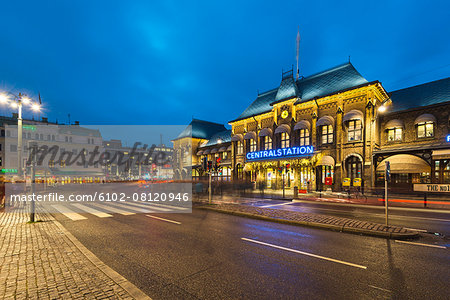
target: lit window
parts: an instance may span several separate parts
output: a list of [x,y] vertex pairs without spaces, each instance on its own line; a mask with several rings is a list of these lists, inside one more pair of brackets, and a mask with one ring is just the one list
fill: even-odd
[[322,144],[329,144],[333,143],[333,126],[331,125],[323,125],[321,131],[321,138]]
[[362,125],[361,120],[350,120],[348,123],[348,141],[350,142],[354,141],[358,141],[362,139]]
[[240,141],[238,141],[237,144],[237,153],[238,155],[242,155],[243,153],[243,143]]
[[387,130],[388,136],[388,142],[402,141],[402,128],[392,128]]
[[249,140],[250,148],[250,152],[252,152],[256,151],[256,141],[255,139],[251,139]]
[[228,158],[228,152],[226,151],[224,152],[223,153],[223,157],[222,158],[223,160],[227,160]]
[[434,126],[433,122],[425,122],[423,123],[419,123],[417,126],[417,134],[418,138],[434,137]]
[[272,138],[269,136],[265,136],[264,143],[264,150],[271,150],[272,148]]
[[300,146],[304,146],[309,145],[309,130],[307,129],[301,129],[299,130],[300,140]]
[[282,132],[281,135],[281,148],[288,148],[290,146],[289,141],[289,134],[285,132]]

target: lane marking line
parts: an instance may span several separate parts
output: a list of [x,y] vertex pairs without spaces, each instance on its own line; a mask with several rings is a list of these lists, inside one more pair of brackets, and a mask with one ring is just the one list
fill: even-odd
[[335,259],[322,256],[306,252],[293,249],[280,246],[263,242],[246,238],[241,238],[242,240],[250,242],[267,246],[279,249],[309,256],[329,261],[346,265],[363,269],[367,269],[367,267],[365,266],[360,265]]
[[376,289],[387,292],[392,293],[392,292],[393,291],[389,290],[375,286],[371,285],[368,285],[368,286],[373,288]]
[[443,249],[447,249],[447,247],[443,246],[435,245],[420,243],[404,241],[399,240],[395,240],[395,242],[399,243],[412,244],[412,245],[425,246],[430,247]]
[[115,204],[116,206],[120,206],[137,212],[138,213],[151,213],[154,212],[149,210],[141,207],[132,205],[133,204],[117,202]]
[[292,202],[286,202],[288,203],[274,204],[262,206],[259,207],[263,208],[266,208],[278,206],[289,205],[294,203]]
[[110,217],[112,217],[112,215],[95,209],[82,204],[77,203],[72,205],[86,212],[101,218]]
[[416,231],[423,232],[427,232],[427,230],[422,229],[408,228],[404,227],[404,229]]
[[164,221],[172,223],[179,225],[181,225],[181,222],[176,221],[162,218],[150,215],[146,215],[146,216],[151,218],[156,219],[163,221]]
[[78,213],[73,212],[69,209],[66,207],[62,205],[52,205],[51,207],[55,208],[57,210],[64,215],[70,219],[74,221],[87,219],[87,218]]
[[136,213],[131,212],[118,208],[112,206],[112,203],[108,203],[107,205],[103,205],[98,203],[91,203],[89,204],[113,213],[117,213],[123,215],[133,215]]

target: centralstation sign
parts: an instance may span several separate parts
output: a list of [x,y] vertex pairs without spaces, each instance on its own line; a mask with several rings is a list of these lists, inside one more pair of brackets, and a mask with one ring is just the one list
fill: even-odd
[[293,147],[285,148],[270,150],[264,150],[252,152],[247,153],[246,157],[248,161],[268,159],[286,158],[290,158],[313,155],[314,151],[314,146],[299,146],[297,147]]

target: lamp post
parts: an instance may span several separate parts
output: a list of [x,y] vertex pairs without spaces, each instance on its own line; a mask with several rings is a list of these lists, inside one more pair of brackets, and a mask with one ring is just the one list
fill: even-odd
[[12,101],[7,94],[0,94],[0,104],[8,104],[14,109],[18,108],[18,143],[17,147],[18,155],[18,168],[17,170],[19,178],[22,176],[22,153],[23,149],[22,144],[22,125],[23,121],[22,116],[22,108],[23,104],[30,106],[33,111],[39,111],[41,106],[37,103],[33,103],[30,98],[20,92],[17,96],[12,94],[9,94],[14,97]]

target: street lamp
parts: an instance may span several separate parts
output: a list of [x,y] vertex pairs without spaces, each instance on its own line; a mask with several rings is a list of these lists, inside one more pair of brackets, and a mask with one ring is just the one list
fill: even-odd
[[18,144],[17,148],[18,154],[18,176],[21,177],[22,175],[22,150],[23,152],[22,143],[22,108],[23,104],[30,106],[33,111],[39,111],[41,106],[37,103],[33,103],[31,99],[25,95],[21,93],[17,94],[19,95],[9,94],[14,97],[11,101],[7,94],[0,94],[0,104],[8,104],[14,109],[18,108]]

